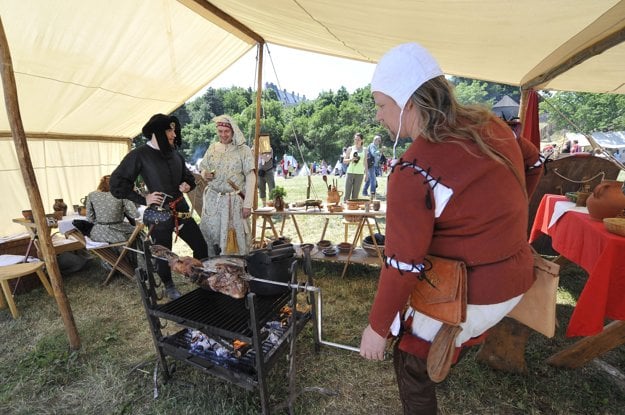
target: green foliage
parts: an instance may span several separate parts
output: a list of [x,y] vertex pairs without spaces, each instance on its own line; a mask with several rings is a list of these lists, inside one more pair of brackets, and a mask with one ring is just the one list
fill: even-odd
[[[269,134],[275,158],[280,159],[285,154],[295,156],[300,163],[325,160],[332,166],[339,158],[344,147],[351,145],[354,133],[361,132],[365,137],[365,145],[369,144],[377,133],[382,137],[382,148],[385,155],[391,157],[395,138],[375,120],[376,110],[369,85],[350,93],[343,87],[336,91],[322,91],[316,100],[302,102],[293,106],[284,106],[272,89],[263,90],[260,127],[262,133]],[[247,144],[252,146],[256,130],[256,93],[248,88],[233,87],[229,89],[208,89],[204,95],[184,105],[174,112],[183,123],[183,154],[191,163],[203,156],[210,143],[216,140],[215,127],[211,121],[216,115],[229,114],[236,120],[247,139]],[[553,130],[567,129],[578,131],[560,113],[564,114],[584,133],[600,130],[625,130],[625,96],[613,94],[596,94],[561,92],[552,94],[549,101],[557,110],[543,102],[540,107],[553,125]],[[519,103],[521,91],[517,87],[457,77],[450,77],[459,101],[464,104],[482,104],[490,107],[506,94]],[[410,142],[401,139],[396,148],[396,157],[401,156]],[[136,144],[143,143],[144,139],[137,137]]]
[[558,92],[550,95],[543,95],[542,101],[539,105],[541,112],[548,114],[549,121],[555,130],[568,130],[586,134],[598,131],[616,131],[625,130],[625,96],[616,94],[602,94],[567,92]]
[[287,193],[285,188],[281,186],[275,186],[270,193],[270,198],[275,200],[277,198],[282,198],[286,197]]

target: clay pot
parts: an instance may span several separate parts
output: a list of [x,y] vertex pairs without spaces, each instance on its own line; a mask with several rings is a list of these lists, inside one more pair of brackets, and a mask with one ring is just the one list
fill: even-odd
[[592,193],[588,198],[586,202],[590,217],[596,220],[602,221],[605,218],[615,217],[623,212],[625,208],[625,194],[622,194],[621,187],[624,183],[614,180],[604,180],[595,187]]
[[53,206],[53,211],[62,211],[62,215],[60,216],[66,216],[67,214],[67,204],[65,203],[64,202],[62,198],[58,198],[60,199],[55,199],[55,202]]
[[274,199],[274,206],[276,210],[277,211],[282,212],[280,211],[284,211],[285,205],[283,198],[279,197]]
[[327,199],[327,203],[330,204],[338,204],[343,194],[343,192],[335,189],[333,190],[328,190]]
[[22,214],[25,219],[31,222],[33,222],[34,221],[33,214],[32,210],[22,210]]

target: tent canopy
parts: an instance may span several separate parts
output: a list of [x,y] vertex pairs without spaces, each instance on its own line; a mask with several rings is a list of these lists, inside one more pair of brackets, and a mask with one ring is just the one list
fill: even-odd
[[[106,2],[91,0],[44,1],[0,0],[0,13],[10,47],[23,123],[29,140],[41,140],[41,146],[29,145],[33,158],[42,162],[37,177],[44,204],[59,196],[74,204],[97,184],[100,175],[107,174],[124,153],[129,139],[137,135],[145,121],[155,112],[169,113],[181,105],[260,41],[303,50],[375,63],[385,51],[401,42],[418,41],[430,50],[447,74],[533,88],[594,92],[625,93],[625,0],[567,0],[541,1],[483,0],[415,2],[392,0],[383,3],[369,0],[269,0],[163,0],[111,0]],[[29,204],[25,191],[20,194],[21,175],[12,155],[5,156],[14,163],[2,166],[0,176],[5,195],[13,185],[11,203],[0,200],[0,236],[10,231],[10,220]],[[5,107],[0,112],[0,146],[9,152],[12,142]],[[101,160],[91,157],[83,164],[80,156],[93,140],[105,154]],[[48,140],[76,143],[59,150],[48,146]],[[73,160],[74,168],[65,168],[65,158]]]

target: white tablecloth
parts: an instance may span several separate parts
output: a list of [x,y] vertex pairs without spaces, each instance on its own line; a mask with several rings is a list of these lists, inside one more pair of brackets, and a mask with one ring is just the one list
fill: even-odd
[[87,220],[86,216],[82,216],[75,214],[73,215],[63,216],[63,218],[57,222],[58,227],[58,231],[63,234],[75,228],[73,224],[72,225],[73,220]]
[[554,211],[547,228],[549,228],[554,225],[560,217],[569,211],[574,211],[582,213],[588,214],[588,209],[585,207],[576,206],[575,203],[566,201],[557,201],[554,206]]

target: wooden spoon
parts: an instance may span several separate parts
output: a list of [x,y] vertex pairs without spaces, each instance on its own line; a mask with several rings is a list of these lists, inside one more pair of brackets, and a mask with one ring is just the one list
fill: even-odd
[[323,174],[322,179],[325,183],[328,189],[329,191],[330,189],[330,185],[328,185],[327,176],[328,175],[324,175]]

